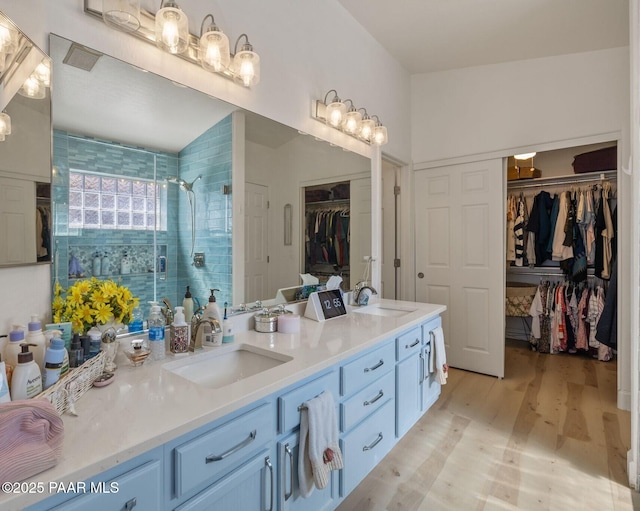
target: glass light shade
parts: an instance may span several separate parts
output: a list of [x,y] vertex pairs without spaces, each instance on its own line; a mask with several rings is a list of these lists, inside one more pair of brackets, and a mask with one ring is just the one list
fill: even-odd
[[113,28],[127,32],[135,32],[140,26],[140,4],[139,0],[103,0],[102,4],[103,20],[106,24]]
[[155,27],[156,45],[160,48],[172,54],[178,54],[182,53],[188,48],[189,42],[188,19],[185,13],[174,3],[167,2],[162,4],[167,6],[160,9],[155,16]]
[[46,87],[50,87],[51,83],[51,73],[50,64],[48,60],[43,60],[36,68],[33,73],[35,77],[40,83]]
[[370,142],[373,136],[375,125],[375,121],[370,118],[366,118],[361,121],[361,129],[359,135],[364,141]]
[[333,101],[326,106],[325,115],[326,123],[335,128],[340,128],[343,123],[345,119],[347,109],[345,104],[343,103],[336,97]]
[[11,134],[11,119],[9,115],[3,112],[1,113],[0,114],[0,134],[4,136],[5,135],[7,135]]
[[362,115],[359,111],[351,110],[346,113],[345,120],[343,126],[343,130],[347,133],[352,135],[356,135],[359,131],[361,126]]
[[380,124],[375,126],[373,133],[372,142],[376,145],[380,146],[386,144],[388,141],[387,132],[387,128]]
[[260,59],[257,53],[250,50],[242,50],[235,54],[233,61],[232,71],[237,80],[246,87],[258,84],[260,79]]
[[18,46],[19,36],[17,31],[11,26],[9,21],[0,16],[0,53],[6,54],[15,52]]
[[514,159],[519,160],[525,160],[533,158],[537,153],[535,152],[529,152],[531,153],[526,153],[515,155],[514,154]]
[[6,54],[1,52],[0,53],[0,73],[4,72],[5,70],[6,58]]
[[24,83],[18,91],[20,95],[33,99],[41,99],[45,98],[46,94],[46,89],[42,83],[32,74]]
[[203,34],[200,39],[199,46],[199,55],[201,64],[204,69],[215,72],[221,72],[225,70],[229,67],[230,62],[229,39],[223,32],[214,29]]

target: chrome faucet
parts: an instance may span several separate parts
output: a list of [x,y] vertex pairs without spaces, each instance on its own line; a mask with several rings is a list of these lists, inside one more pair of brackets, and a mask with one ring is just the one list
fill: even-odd
[[366,293],[362,295],[362,291],[366,289],[370,290],[372,295],[377,295],[377,291],[372,287],[367,284],[367,281],[359,281],[354,288],[353,297],[356,304],[360,306],[367,306],[369,297]]
[[197,350],[202,349],[202,345],[201,338],[198,337],[198,333],[199,329],[202,324],[207,324],[211,327],[212,333],[221,333],[222,329],[220,323],[216,319],[212,318],[203,318],[195,314],[191,323],[191,335],[189,347],[189,351],[194,352]]
[[165,308],[161,310],[163,316],[164,316],[166,325],[170,325],[173,323],[174,317],[173,308],[168,298],[162,298],[162,302],[165,306]]

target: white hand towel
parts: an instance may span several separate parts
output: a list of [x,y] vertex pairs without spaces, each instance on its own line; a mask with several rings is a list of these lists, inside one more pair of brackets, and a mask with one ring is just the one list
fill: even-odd
[[432,348],[435,352],[436,375],[438,382],[442,385],[446,384],[448,373],[448,367],[446,363],[446,355],[443,331],[441,327],[438,327],[433,330],[433,338],[434,342]]
[[302,497],[307,498],[313,493],[314,485],[319,489],[324,489],[328,484],[331,470],[340,470],[343,466],[343,461],[338,442],[338,432],[337,421],[333,397],[330,392],[323,392],[321,395],[305,403],[301,411],[300,437],[298,467],[299,490]]

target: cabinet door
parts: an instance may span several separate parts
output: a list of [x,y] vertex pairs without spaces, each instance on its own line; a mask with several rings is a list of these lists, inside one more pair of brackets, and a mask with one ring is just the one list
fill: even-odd
[[429,367],[430,366],[429,362],[431,355],[431,351],[432,347],[430,342],[426,342],[422,351],[422,383],[421,388],[422,398],[421,409],[422,413],[426,412],[435,402],[441,394],[441,386],[436,377],[436,372],[430,372]]
[[419,352],[414,355],[398,363],[396,367],[396,437],[401,437],[410,429],[420,416],[421,406],[421,382],[422,376],[421,372],[422,368],[421,354]]
[[275,502],[275,477],[273,461],[267,450],[259,455],[215,484],[206,489],[174,510],[176,511],[273,511]]
[[299,438],[299,433],[295,432],[282,440],[278,443],[278,507],[278,511],[320,511],[334,509],[337,493],[337,478],[333,472],[328,485],[322,491],[316,488],[308,498],[304,498],[300,495],[298,482]]

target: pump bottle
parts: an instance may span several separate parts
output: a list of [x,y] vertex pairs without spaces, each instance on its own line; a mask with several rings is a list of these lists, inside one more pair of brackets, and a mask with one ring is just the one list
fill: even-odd
[[18,356],[18,363],[12,375],[11,388],[11,397],[12,401],[32,398],[42,392],[42,378],[40,369],[34,360],[33,354],[29,350],[30,344],[22,342],[21,347],[22,351]]
[[42,370],[44,366],[44,358],[46,347],[46,339],[42,329],[42,325],[37,315],[33,313],[31,320],[28,324],[28,333],[26,337],[26,342],[33,346],[32,352],[34,361],[40,368]]
[[60,377],[62,368],[64,361],[64,356],[66,351],[64,347],[64,341],[58,337],[53,337],[50,341],[49,346],[46,350],[45,356],[43,385],[44,389],[47,389],[58,381]]
[[5,345],[4,352],[4,359],[7,366],[11,366],[11,368],[16,368],[18,361],[18,354],[22,351],[20,345],[25,342],[25,338],[24,327],[21,325],[13,325],[13,329],[9,334],[9,342]]
[[189,346],[189,326],[185,320],[183,309],[180,305],[175,308],[175,313],[174,320],[170,328],[170,351],[175,354],[187,353]]
[[184,311],[184,316],[187,323],[189,325],[193,317],[194,311],[194,304],[192,296],[190,292],[190,286],[186,286],[186,292],[184,297],[182,306]]
[[203,318],[208,319],[214,319],[218,322],[220,327],[218,332],[212,331],[211,326],[207,323],[203,324],[199,331],[202,332],[202,346],[220,346],[222,343],[222,337],[223,335],[222,330],[223,320],[221,312],[216,302],[215,291],[219,291],[219,289],[211,289],[211,294],[207,306],[206,306],[203,314]]

